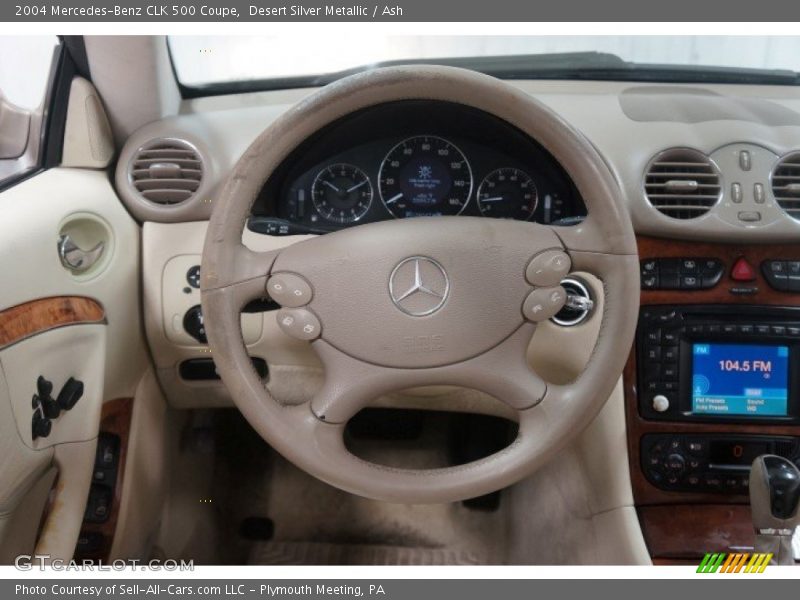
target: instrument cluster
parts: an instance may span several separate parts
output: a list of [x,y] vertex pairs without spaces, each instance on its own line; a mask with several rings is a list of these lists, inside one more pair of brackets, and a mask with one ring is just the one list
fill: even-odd
[[533,221],[549,224],[573,224],[585,216],[585,208],[574,186],[558,163],[540,146],[510,125],[486,114],[458,105],[413,101],[373,108],[338,122],[309,140],[282,165],[268,182],[253,209],[253,215],[259,217],[277,217],[295,232],[307,231],[321,233],[369,222],[399,218],[466,215]]

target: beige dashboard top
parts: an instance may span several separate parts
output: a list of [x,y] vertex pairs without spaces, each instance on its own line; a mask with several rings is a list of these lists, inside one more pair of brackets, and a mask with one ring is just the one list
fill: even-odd
[[[800,221],[791,218],[776,205],[771,189],[771,172],[782,156],[800,149],[800,89],[789,86],[699,85],[669,85],[626,82],[516,81],[512,84],[548,106],[585,134],[607,162],[622,186],[637,233],[688,239],[728,241],[771,242],[792,241],[800,238]],[[299,89],[202,98],[183,101],[180,115],[146,125],[132,135],[123,148],[117,168],[117,189],[134,214],[141,221],[182,222],[208,219],[221,182],[248,145],[262,130],[314,89]],[[704,216],[689,220],[674,219],[661,214],[649,203],[644,192],[644,174],[652,158],[670,148],[692,148],[710,157],[720,171],[721,199]],[[155,138],[178,138],[186,140],[199,151],[204,167],[202,187],[189,201],[161,207],[142,199],[129,184],[128,169],[137,150]],[[731,202],[731,185],[739,180],[732,157],[744,149],[759,157],[746,181],[762,182],[767,193],[766,202],[757,207],[747,195],[742,205]],[[764,215],[759,222],[747,222],[739,218],[740,212],[755,210]]]

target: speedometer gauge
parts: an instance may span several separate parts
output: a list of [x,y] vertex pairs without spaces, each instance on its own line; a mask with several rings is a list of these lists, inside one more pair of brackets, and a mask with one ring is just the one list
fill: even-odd
[[482,214],[487,217],[526,220],[532,216],[537,206],[538,200],[537,189],[531,177],[519,169],[507,167],[498,169],[490,173],[484,178],[479,187],[477,197],[478,206]]
[[373,195],[372,186],[366,174],[358,168],[352,165],[342,163],[328,166],[318,173],[312,185],[312,200],[317,210],[324,218],[337,223],[351,223],[359,220],[364,216],[370,207]]
[[379,175],[379,191],[384,204],[389,212],[397,218],[422,216],[457,215],[464,209],[471,195],[473,185],[472,172],[467,159],[459,149],[447,140],[436,136],[424,135],[406,139],[395,146],[388,154],[381,165]]

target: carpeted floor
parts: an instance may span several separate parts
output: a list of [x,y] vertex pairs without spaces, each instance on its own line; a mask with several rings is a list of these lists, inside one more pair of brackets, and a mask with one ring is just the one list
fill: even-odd
[[[459,503],[440,505],[414,505],[392,504],[365,499],[338,490],[306,474],[272,451],[250,428],[237,412],[227,410],[219,427],[213,482],[213,493],[220,529],[220,562],[262,564],[487,564],[502,562],[506,536],[506,519],[502,501],[499,510],[490,512],[471,509]],[[440,422],[431,422],[420,438],[398,442],[362,441],[354,445],[359,454],[385,464],[402,464],[406,466],[439,466],[445,461],[442,437],[448,429]],[[253,517],[269,518],[274,524],[274,536],[268,541],[246,540],[239,528],[242,520]]]

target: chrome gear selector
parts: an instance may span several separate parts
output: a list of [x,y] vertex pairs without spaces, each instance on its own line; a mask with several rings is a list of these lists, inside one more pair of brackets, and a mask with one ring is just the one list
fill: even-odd
[[750,476],[750,496],[752,517],[756,535],[755,552],[772,553],[775,564],[788,565],[794,564],[791,545],[793,535],[800,519],[798,508],[800,504],[800,471],[794,463],[785,458],[774,455],[763,455],[756,458],[752,464]]

